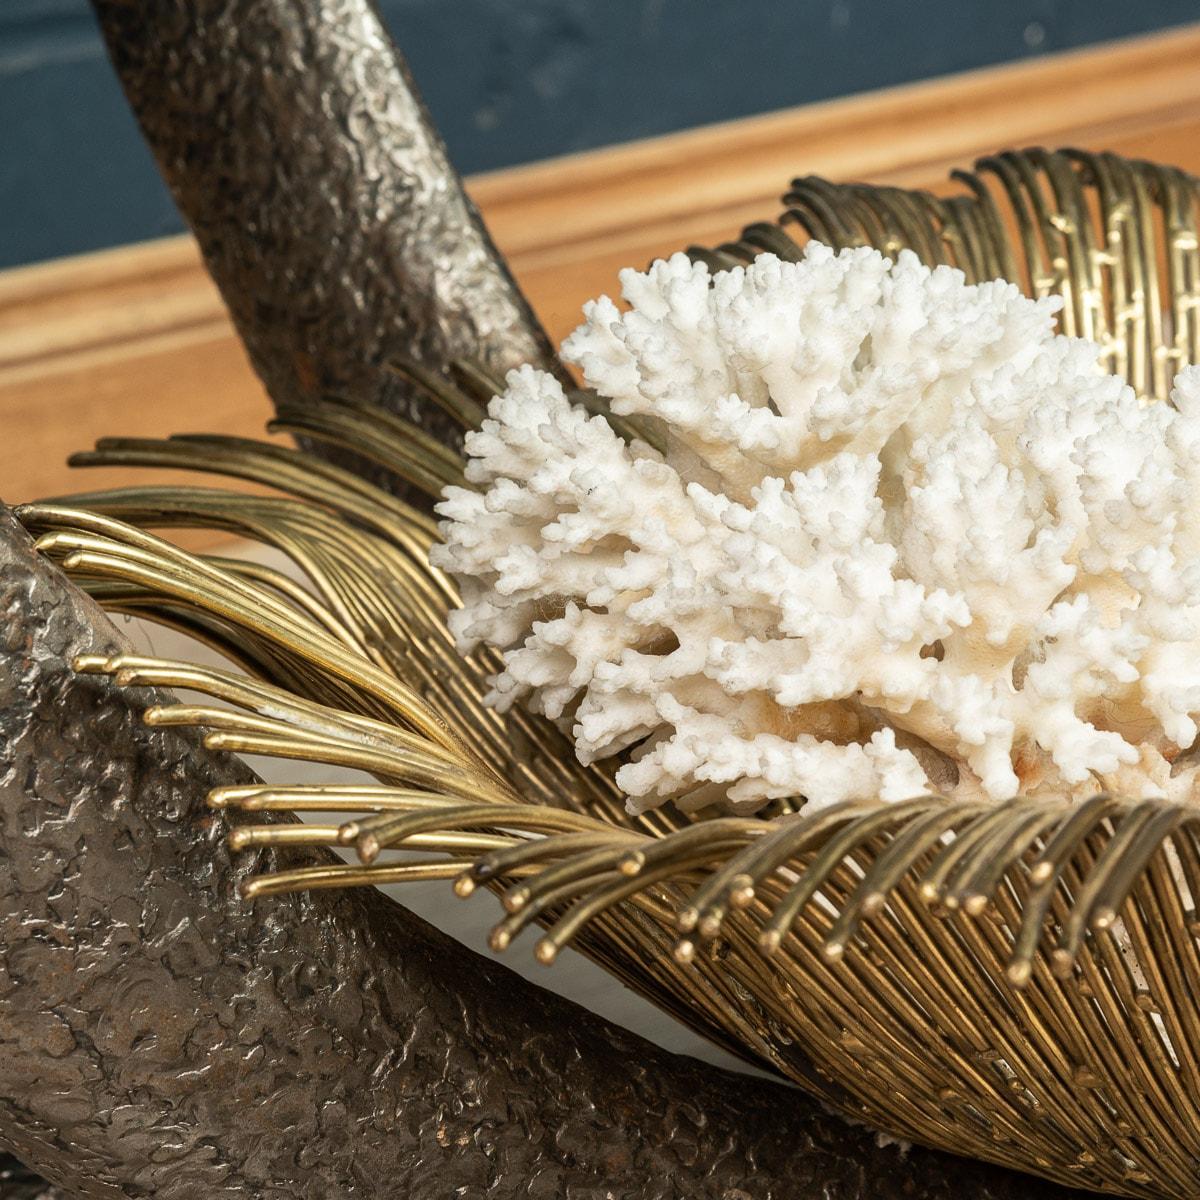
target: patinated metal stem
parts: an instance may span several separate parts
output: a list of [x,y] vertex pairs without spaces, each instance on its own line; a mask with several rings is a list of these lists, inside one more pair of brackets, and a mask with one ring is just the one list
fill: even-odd
[[[438,370],[457,357],[470,357],[499,373],[528,360],[557,369],[550,345],[481,223],[415,90],[408,70],[372,5],[362,0],[93,0],[116,71],[173,195],[196,237],[259,375],[276,404],[299,404],[328,390],[414,415],[404,384],[383,367],[389,357],[402,356]],[[451,424],[426,411],[421,421],[448,436]]]

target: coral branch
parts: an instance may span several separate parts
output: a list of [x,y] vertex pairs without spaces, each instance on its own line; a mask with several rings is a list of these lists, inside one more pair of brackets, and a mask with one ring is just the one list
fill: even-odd
[[998,801],[1020,794],[1084,797],[1104,788],[1135,797],[1191,798],[1196,778],[1171,766],[1196,738],[1200,698],[1200,570],[1196,569],[1200,371],[1182,373],[1171,404],[1144,405],[1120,379],[1100,373],[1096,345],[1052,335],[1057,298],[1032,301],[1004,281],[971,286],[946,266],[931,272],[905,250],[894,264],[872,249],[833,251],[813,242],[798,263],[766,257],[715,277],[683,256],[622,276],[627,311],[604,299],[585,307],[586,321],[563,348],[614,411],[658,431],[666,450],[629,442],[569,400],[555,379],[523,367],[468,441],[467,487],[450,485],[439,510],[447,543],[430,560],[461,578],[465,606],[450,621],[464,651],[484,642],[504,652],[490,701],[502,709],[522,699],[572,732],[581,762],[622,756],[616,777],[636,812],[671,800],[689,810],[725,801],[741,812],[798,796],[814,809],[844,800],[909,798],[933,791]]

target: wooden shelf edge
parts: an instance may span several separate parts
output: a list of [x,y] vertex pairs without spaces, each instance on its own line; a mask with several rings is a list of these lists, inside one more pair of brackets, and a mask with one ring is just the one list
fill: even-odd
[[[944,184],[949,168],[1005,146],[1072,144],[1158,158],[1200,173],[1200,24],[1148,37],[779,112],[474,177],[467,183],[502,251],[555,339],[571,330],[585,298],[614,289],[618,267],[643,263],[695,241],[713,242],[735,234],[745,222],[773,216],[789,179],[805,173],[929,188]],[[63,465],[67,454],[105,432],[163,434],[198,426],[244,435],[257,434],[268,409],[191,239],[186,235],[0,272],[0,429],[0,494],[10,501],[127,481],[117,473],[72,476]]]

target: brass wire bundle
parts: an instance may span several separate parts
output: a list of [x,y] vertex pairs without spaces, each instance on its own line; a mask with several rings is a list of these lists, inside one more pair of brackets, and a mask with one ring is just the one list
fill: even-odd
[[[1195,1198],[1200,1182],[1200,808],[1100,796],[1084,803],[1014,800],[999,807],[929,797],[900,804],[852,803],[810,814],[784,803],[762,817],[693,819],[665,809],[630,818],[607,770],[580,766],[562,735],[538,716],[484,708],[484,679],[498,661],[487,651],[461,660],[444,625],[456,591],[426,559],[437,530],[427,514],[307,452],[232,438],[106,439],[77,464],[188,468],[269,485],[270,497],[202,487],[130,487],[17,510],[43,549],[110,610],[150,617],[214,645],[245,674],[132,655],[81,658],[76,666],[128,685],[180,688],[201,698],[147,708],[147,722],[202,728],[209,748],[345,766],[370,773],[375,784],[221,788],[209,801],[231,817],[230,848],[292,847],[298,865],[246,879],[248,898],[297,889],[446,878],[465,896],[484,886],[498,893],[505,913],[492,934],[496,950],[536,924],[535,954],[547,964],[572,942],[641,992],[725,1046],[792,1077],[852,1115],[900,1136],[1032,1171],[1069,1184],[1133,1196]],[[1105,155],[1033,150],[985,158],[951,198],[810,179],[795,182],[780,223],[750,226],[739,241],[692,254],[722,268],[766,250],[795,258],[794,230],[839,247],[865,243],[960,266],[972,280],[1004,275],[1034,294],[1062,293],[1061,329],[1098,340],[1110,365],[1144,394],[1164,400],[1176,369],[1199,358],[1198,183],[1180,171]],[[280,414],[273,427],[356,451],[429,495],[462,478],[459,457],[400,419],[334,398]],[[261,564],[185,552],[146,530],[190,526],[225,529],[284,553],[305,583]],[[498,384],[467,365],[455,385],[408,367],[411,379],[468,427]],[[319,823],[277,819],[321,813]]]

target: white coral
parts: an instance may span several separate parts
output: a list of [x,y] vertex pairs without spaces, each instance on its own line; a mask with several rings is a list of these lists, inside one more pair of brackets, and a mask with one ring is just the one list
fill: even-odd
[[687,808],[722,801],[750,810],[775,797],[805,797],[813,807],[849,798],[906,798],[932,789],[999,799],[1021,792],[1089,793],[1106,787],[1141,795],[1191,795],[1193,778],[1170,763],[1196,740],[1200,697],[1200,371],[1181,375],[1172,405],[1144,405],[1121,381],[1100,372],[1095,345],[1053,335],[1054,300],[1031,301],[1003,281],[968,287],[960,273],[862,249],[840,253],[812,244],[799,264],[762,256],[752,266],[714,275],[682,256],[621,276],[627,311],[601,298],[563,349],[617,415],[637,419],[664,451],[620,439],[605,420],[571,404],[555,379],[527,368],[513,373],[468,444],[470,489],[450,488],[440,508],[446,542],[436,560],[462,582],[464,606],[451,620],[463,651],[484,640],[504,653],[491,701],[503,707],[520,698],[571,729],[582,761],[628,752],[616,778],[638,809],[671,799]]

